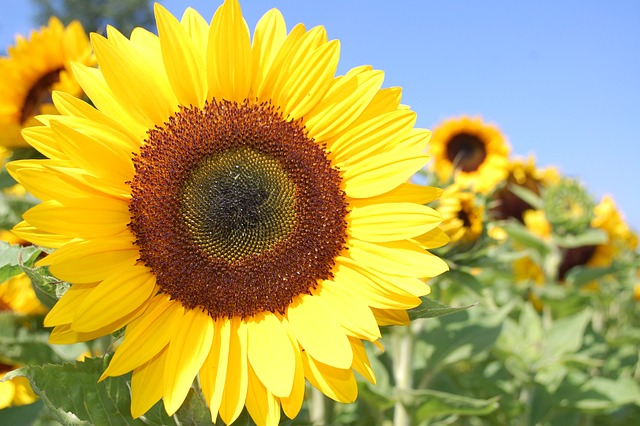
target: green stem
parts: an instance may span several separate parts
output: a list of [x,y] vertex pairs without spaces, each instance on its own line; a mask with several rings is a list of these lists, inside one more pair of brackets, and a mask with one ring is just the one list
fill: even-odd
[[316,425],[329,425],[333,423],[333,401],[328,398],[320,391],[313,387],[311,389],[311,395],[310,408],[309,412],[311,424]]
[[401,395],[403,390],[412,390],[412,385],[413,371],[412,366],[413,362],[413,334],[410,327],[406,327],[398,328],[394,334],[394,359],[393,359],[395,383],[398,396],[394,409],[394,426],[411,426],[411,416],[406,407],[403,403]]

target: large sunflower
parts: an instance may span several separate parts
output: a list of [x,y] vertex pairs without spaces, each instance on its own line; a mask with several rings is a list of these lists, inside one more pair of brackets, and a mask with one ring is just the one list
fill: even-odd
[[74,283],[45,319],[46,326],[55,326],[50,339],[57,343],[83,342],[126,327],[125,336],[102,378],[132,372],[132,415],[138,418],[161,398],[169,415],[179,408],[197,375],[213,419],[233,423],[245,405],[257,424],[277,424],[281,408],[293,419],[301,408],[306,380],[336,401],[351,402],[358,396],[354,370],[374,381],[362,342],[380,338],[379,324],[396,323],[401,311],[417,305],[430,288],[420,279],[445,272],[447,264],[424,249],[441,244],[440,215],[424,204],[438,197],[440,190],[406,183],[410,176],[425,165],[429,131],[414,128],[415,113],[400,106],[400,89],[381,89],[383,73],[363,65],[335,78],[339,54],[339,41],[328,41],[323,26],[308,30],[300,23],[287,34],[283,16],[274,8],[258,22],[252,43],[237,0],[226,0],[209,24],[196,12],[188,8],[180,22],[158,4],[155,8],[159,37],[138,27],[128,39],[111,27],[106,37],[91,34],[99,69],[74,64],[74,73],[95,108],[66,93],[54,92],[54,103],[62,115],[41,117],[45,125],[23,131],[28,141],[51,159],[10,162],[8,170],[43,202],[26,213],[14,232],[34,243],[58,249],[40,262],[61,279]]
[[448,182],[453,180],[466,186],[471,184],[476,191],[483,193],[489,192],[501,181],[506,177],[506,169],[510,148],[503,135],[496,126],[485,123],[478,117],[462,116],[445,120],[436,127],[429,145],[429,153],[434,157],[430,165],[442,182]]
[[56,113],[51,100],[52,90],[59,90],[77,96],[81,94],[81,90],[71,71],[71,62],[75,61],[88,65],[94,62],[88,37],[79,21],[72,22],[66,28],[57,18],[51,17],[47,26],[31,33],[29,39],[20,36],[16,36],[16,44],[8,49],[8,56],[0,58],[0,145],[10,147],[28,146],[20,133],[23,128],[39,124],[33,116],[44,113]]

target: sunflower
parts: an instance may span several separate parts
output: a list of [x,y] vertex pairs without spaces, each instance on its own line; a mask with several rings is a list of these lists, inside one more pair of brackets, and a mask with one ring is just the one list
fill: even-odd
[[484,227],[483,223],[484,207],[477,199],[477,194],[469,188],[465,188],[459,184],[454,184],[446,187],[439,200],[437,210],[442,216],[443,221],[440,227],[450,238],[452,242],[465,243],[470,243],[476,241],[482,233]]
[[14,148],[27,145],[20,133],[22,128],[39,124],[33,116],[44,113],[48,114],[56,112],[51,100],[52,91],[57,90],[79,96],[82,92],[71,71],[71,62],[76,61],[89,66],[94,63],[88,38],[81,24],[77,20],[65,27],[57,18],[51,17],[47,26],[37,31],[32,31],[28,40],[21,36],[16,36],[16,44],[8,49],[8,56],[0,58],[0,145]]
[[524,223],[523,213],[527,210],[535,208],[525,200],[521,198],[510,189],[515,185],[526,189],[539,196],[544,188],[557,184],[560,180],[560,174],[557,168],[553,167],[541,168],[536,167],[534,157],[531,156],[526,159],[517,158],[508,160],[508,163],[506,167],[507,175],[499,190],[492,194],[493,207],[490,209],[491,217],[500,220],[506,219],[512,217]]
[[132,415],[138,418],[161,398],[169,416],[181,406],[196,375],[213,418],[230,424],[245,406],[257,424],[278,424],[281,409],[292,419],[300,411],[306,380],[335,401],[352,402],[358,394],[354,371],[375,380],[362,343],[380,338],[379,324],[404,322],[399,312],[418,305],[430,288],[420,279],[445,272],[447,263],[425,250],[442,242],[439,213],[424,204],[438,197],[440,190],[408,183],[409,177],[427,163],[425,149],[430,133],[413,127],[417,115],[400,105],[400,89],[382,89],[383,73],[364,65],[335,78],[340,43],[328,40],[323,26],[308,30],[300,23],[287,34],[283,16],[274,8],[258,21],[252,43],[237,0],[226,0],[208,23],[190,7],[179,21],[158,4],[154,5],[159,36],[137,27],[129,40],[111,26],[106,37],[90,35],[99,68],[73,64],[75,76],[95,107],[66,93],[54,92],[53,100],[61,115],[40,117],[45,125],[24,130],[25,138],[50,159],[12,162],[7,169],[43,202],[27,212],[13,231],[29,241],[58,249],[38,263],[72,285],[45,319],[54,343],[85,341],[126,327],[125,335],[102,378],[132,372]]
[[510,148],[503,135],[496,126],[485,123],[478,117],[462,116],[445,120],[435,128],[429,147],[429,152],[434,160],[429,164],[442,182],[449,182],[455,177],[455,181],[464,185],[472,185],[477,192],[487,193],[506,177],[506,169]]
[[[20,274],[0,284],[0,312],[13,312],[18,314],[31,315],[39,315],[46,312],[46,307],[40,303],[32,287],[30,279],[24,274]],[[17,377],[4,382],[0,382],[0,409],[12,406],[16,406],[29,404],[35,401],[36,397],[26,377]],[[19,365],[7,364],[0,361],[0,379],[8,372],[19,367]]]
[[609,195],[605,195],[598,204],[594,207],[594,217],[591,222],[591,227],[605,232],[607,236],[607,242],[595,246],[592,254],[586,263],[593,267],[604,267],[609,266],[615,257],[619,255],[622,251],[633,251],[637,249],[638,245],[638,235],[630,229],[622,214],[618,209],[613,198]]

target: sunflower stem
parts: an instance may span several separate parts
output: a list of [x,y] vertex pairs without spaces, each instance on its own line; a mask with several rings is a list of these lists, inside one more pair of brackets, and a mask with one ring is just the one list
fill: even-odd
[[316,425],[328,425],[333,423],[333,401],[328,398],[320,391],[312,387],[311,394],[310,409],[309,411],[311,424]]
[[398,397],[394,409],[394,426],[410,426],[411,422],[411,415],[404,403],[403,393],[412,389],[412,384],[413,372],[412,368],[413,362],[413,334],[410,326],[396,328],[394,335],[394,375]]

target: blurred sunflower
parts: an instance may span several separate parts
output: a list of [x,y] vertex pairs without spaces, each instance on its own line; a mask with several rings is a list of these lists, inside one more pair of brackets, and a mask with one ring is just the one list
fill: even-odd
[[435,128],[428,150],[434,160],[429,164],[442,182],[451,181],[455,176],[455,181],[465,186],[472,185],[475,190],[482,193],[487,193],[506,177],[506,167],[510,149],[503,135],[496,126],[484,123],[481,118],[477,117],[462,116],[445,120]]
[[[513,265],[514,276],[516,282],[531,281],[539,285],[544,284],[545,280],[545,276],[540,264],[529,256],[524,256],[514,260]],[[523,222],[526,228],[534,235],[546,241],[550,240],[552,236],[552,230],[550,225],[546,218],[543,210],[526,210],[523,214]],[[517,250],[521,250],[521,247],[516,247]]]
[[34,115],[57,113],[51,99],[52,90],[58,90],[78,96],[82,93],[71,71],[71,62],[75,61],[87,65],[94,63],[88,38],[81,24],[77,20],[65,27],[57,18],[51,17],[47,27],[43,27],[38,31],[32,31],[28,39],[17,35],[15,45],[8,48],[8,56],[0,58],[0,145],[13,148],[28,145],[20,133],[23,128],[38,124]]
[[607,242],[595,246],[593,254],[587,262],[589,266],[598,267],[604,267],[609,266],[615,257],[619,255],[622,251],[635,251],[638,247],[638,237],[636,233],[632,231],[610,195],[605,195],[598,204],[594,207],[594,217],[591,222],[591,227],[602,230],[607,234]]
[[442,221],[440,228],[450,237],[451,241],[463,244],[474,242],[479,238],[483,230],[484,210],[484,206],[477,201],[477,194],[469,188],[465,188],[459,184],[454,184],[445,188],[438,202],[437,210],[442,216]]
[[[0,284],[0,312],[12,312],[27,315],[37,315],[46,313],[46,307],[40,303],[32,287],[31,282],[25,274],[20,274]],[[0,382],[0,409],[12,406],[16,406],[29,404],[35,401],[36,397],[32,390],[27,378],[23,377],[17,377],[4,382]],[[8,372],[20,367],[19,365],[7,364],[0,361],[0,379]]]
[[498,220],[503,220],[512,217],[524,224],[523,214],[527,210],[535,208],[517,195],[511,190],[513,186],[518,186],[526,189],[537,195],[541,195],[541,189],[557,184],[560,180],[560,174],[557,168],[553,167],[541,168],[535,166],[535,157],[531,156],[526,159],[517,158],[508,160],[508,163],[506,167],[507,175],[499,190],[492,194],[492,206],[490,210],[491,217]]
[[441,242],[440,215],[424,204],[438,197],[440,190],[406,183],[411,175],[425,166],[429,131],[413,128],[417,115],[400,105],[400,89],[381,89],[383,73],[363,65],[335,78],[339,54],[339,41],[328,41],[324,27],[306,28],[300,23],[287,34],[283,16],[274,8],[258,21],[252,43],[237,0],[226,0],[209,24],[193,9],[187,9],[180,22],[156,3],[157,36],[138,27],[128,39],[111,27],[106,37],[91,34],[99,69],[73,64],[74,74],[96,108],[68,94],[55,92],[52,99],[62,115],[42,118],[46,126],[24,130],[25,139],[51,159],[14,161],[7,166],[13,176],[44,202],[28,211],[14,232],[35,243],[59,249],[39,262],[61,279],[74,283],[45,319],[45,326],[55,326],[50,341],[57,343],[84,341],[127,327],[123,341],[102,378],[132,372],[132,416],[139,417],[162,398],[168,415],[177,412],[197,374],[212,417],[229,424],[237,418],[245,405],[256,424],[279,424],[280,408],[292,419],[301,408],[306,379],[328,396],[346,403],[358,396],[354,370],[374,381],[362,341],[380,338],[379,324],[403,321],[396,313],[417,305],[430,288],[419,278],[436,276],[447,269],[446,262],[423,249]]

